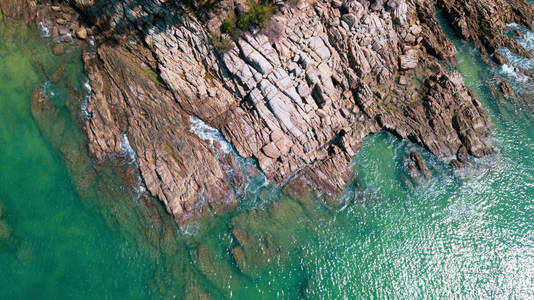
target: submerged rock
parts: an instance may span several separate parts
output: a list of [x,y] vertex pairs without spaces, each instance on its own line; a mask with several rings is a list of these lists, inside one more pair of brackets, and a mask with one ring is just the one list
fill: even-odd
[[247,269],[247,264],[246,260],[245,255],[242,248],[239,246],[235,246],[237,247],[232,248],[232,256],[240,271],[246,274],[248,270]]
[[509,61],[505,56],[498,51],[496,51],[493,56],[494,60],[497,64],[502,65],[507,64]]
[[53,48],[52,50],[53,54],[59,56],[59,55],[63,55],[65,53],[65,49],[63,45],[59,44],[56,44]]
[[420,171],[413,162],[411,162],[411,161],[407,163],[408,175],[410,176],[409,178],[413,180],[416,180],[420,178],[422,174],[421,175]]
[[[210,300],[215,298],[210,297],[200,286],[199,284],[194,284],[190,280],[186,286],[185,295],[183,299],[188,300]],[[162,289],[164,290],[168,287],[166,287]]]
[[0,219],[0,243],[5,244],[10,242],[12,238],[12,229],[9,225],[5,220]]
[[[430,178],[431,177],[431,173],[423,159],[421,155],[416,151],[412,151],[410,154],[410,158],[416,165],[418,169],[426,178]],[[409,166],[411,165],[410,163]]]
[[515,93],[510,83],[504,80],[499,83],[499,87],[504,96],[510,98],[515,98]]
[[2,219],[3,213],[3,207],[1,203],[0,202],[0,250],[2,249],[1,248],[7,246],[11,246],[14,242],[12,234],[12,229],[10,225],[8,224],[6,220]]
[[461,146],[458,150],[457,155],[458,160],[463,163],[468,163],[472,161],[469,158],[467,148],[466,150],[465,146]]

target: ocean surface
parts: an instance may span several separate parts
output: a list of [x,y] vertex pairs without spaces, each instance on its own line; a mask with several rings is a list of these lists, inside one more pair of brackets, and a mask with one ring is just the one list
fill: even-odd
[[[142,188],[135,184],[138,176],[133,155],[126,146],[104,165],[96,165],[88,156],[84,135],[80,129],[87,115],[84,111],[90,86],[83,72],[80,48],[65,42],[63,55],[52,55],[54,45],[43,30],[14,23],[8,26],[0,22],[0,299],[210,299],[534,299],[534,106],[527,96],[514,100],[493,97],[488,86],[500,77],[509,79],[518,93],[534,94],[532,83],[514,70],[514,64],[534,68],[534,62],[513,56],[505,49],[500,50],[512,59],[509,66],[486,66],[472,45],[458,40],[448,31],[458,49],[458,65],[467,85],[474,90],[492,119],[492,145],[496,154],[478,161],[470,171],[454,175],[446,159],[437,159],[423,149],[386,133],[369,136],[354,159],[354,177],[341,200],[333,203],[314,195],[296,199],[267,184],[261,176],[252,179],[245,193],[239,197],[239,207],[222,216],[214,216],[179,229],[157,200],[141,197]],[[420,151],[432,172],[432,179],[415,182],[407,178],[406,160],[413,147]],[[525,35],[520,41],[530,49],[534,48],[534,33],[521,28]],[[214,138],[220,135],[205,129],[198,134]]]

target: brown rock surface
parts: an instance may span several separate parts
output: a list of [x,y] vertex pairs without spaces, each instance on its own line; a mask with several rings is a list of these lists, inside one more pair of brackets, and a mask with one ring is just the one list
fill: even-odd
[[506,64],[510,61],[507,58],[498,51],[495,51],[494,56],[493,55],[494,60],[497,64],[502,65]]
[[85,27],[81,27],[76,31],[76,35],[79,39],[83,39],[83,40],[87,39],[88,35],[87,30]]
[[527,1],[523,0],[473,0],[469,1],[461,0],[437,0],[436,2],[443,11],[445,16],[460,36],[465,39],[474,42],[482,51],[490,54],[495,52],[499,47],[505,47],[509,49],[513,52],[522,56],[530,58],[530,53],[523,48],[517,41],[505,34],[507,23],[516,23],[531,29],[533,29],[534,13],[534,6]]
[[511,98],[515,97],[515,93],[510,83],[506,81],[502,80],[499,84],[500,89],[504,96]]
[[458,160],[463,163],[467,163],[470,162],[467,149],[466,150],[465,146],[461,146],[458,150],[457,155]]
[[23,19],[25,23],[29,24],[34,18],[37,10],[37,0],[0,0],[0,10],[4,18],[18,18]]
[[228,181],[217,159],[215,150],[210,149],[210,145],[189,131],[190,121],[189,117],[174,100],[170,92],[162,88],[158,82],[152,81],[143,69],[143,63],[130,53],[120,47],[100,46],[96,57],[87,51],[84,55],[84,62],[93,88],[88,110],[92,117],[86,124],[90,152],[99,162],[110,154],[125,152],[126,138],[131,142],[131,146],[137,155],[137,162],[145,184],[149,192],[163,201],[169,212],[173,214],[180,223],[198,214],[198,207],[207,205],[215,209],[223,205],[235,205],[235,200]]
[[[503,0],[436,0],[344,1],[299,1],[296,6],[281,1],[271,29],[246,31],[234,42],[234,48],[224,53],[217,51],[211,44],[206,24],[213,28],[218,11],[198,19],[178,13],[173,1],[139,0],[98,3],[88,0],[69,1],[84,17],[96,38],[96,51],[83,54],[86,67],[93,88],[88,109],[93,117],[85,122],[90,151],[99,162],[111,154],[123,152],[127,137],[135,153],[141,174],[149,192],[163,201],[180,223],[197,216],[197,207],[207,205],[213,208],[235,205],[233,185],[243,182],[241,174],[231,180],[226,169],[238,169],[215,143],[203,140],[191,132],[191,117],[197,117],[220,131],[242,157],[254,158],[271,183],[282,184],[292,179],[308,183],[331,195],[341,194],[351,175],[349,164],[367,135],[385,130],[421,145],[438,157],[454,157],[462,149],[473,156],[480,157],[491,153],[484,140],[488,137],[488,117],[471,90],[467,88],[458,72],[445,70],[438,60],[454,61],[456,50],[440,28],[432,8],[436,3],[442,8],[447,19],[459,33],[490,53],[503,46],[528,57],[518,43],[504,35],[505,22],[525,24],[532,21],[532,6],[521,0],[510,2]],[[224,0],[220,14],[224,16]]]
[[426,165],[423,158],[422,157],[417,151],[412,151],[410,154],[410,158],[416,165],[419,170],[424,176],[428,178],[431,177],[431,173],[427,166]]

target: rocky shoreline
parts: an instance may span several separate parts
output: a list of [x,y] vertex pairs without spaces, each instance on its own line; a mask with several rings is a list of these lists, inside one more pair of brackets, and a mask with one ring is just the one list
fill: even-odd
[[[489,119],[473,92],[466,87],[460,74],[453,70],[456,50],[439,26],[434,7],[438,6],[454,29],[462,38],[472,41],[487,59],[503,46],[524,57],[533,56],[505,33],[507,23],[515,22],[531,29],[534,18],[534,8],[527,1],[473,0],[306,1],[276,2],[278,12],[271,17],[267,29],[251,28],[230,41],[232,46],[224,51],[213,46],[212,37],[225,18],[234,16],[246,2],[229,0],[219,1],[219,9],[193,17],[191,10],[171,1],[155,0],[135,0],[112,3],[84,0],[59,1],[48,3],[31,0],[0,0],[3,17],[21,17],[28,23],[34,20],[49,30],[52,38],[86,41],[89,46],[83,57],[91,88],[85,126],[90,154],[101,164],[112,154],[124,151],[125,142],[133,150],[142,180],[148,192],[162,201],[180,224],[199,217],[206,208],[219,211],[236,205],[236,194],[245,186],[245,175],[232,155],[222,151],[221,145],[204,140],[191,130],[191,118],[198,118],[220,131],[241,157],[256,159],[258,167],[272,183],[298,185],[304,183],[332,197],[342,193],[351,176],[350,163],[366,136],[381,131],[387,131],[422,146],[438,157],[450,158],[453,168],[464,168],[470,161],[469,156],[482,157],[492,153],[487,143]],[[420,156],[412,152],[410,170],[430,176]]]

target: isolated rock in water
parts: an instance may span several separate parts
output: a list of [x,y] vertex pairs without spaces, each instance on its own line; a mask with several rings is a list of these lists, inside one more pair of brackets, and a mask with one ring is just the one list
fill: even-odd
[[[534,17],[532,6],[525,1],[485,0],[447,1],[419,0],[368,1],[299,2],[297,6],[280,2],[276,22],[263,31],[245,32],[232,43],[233,48],[223,53],[214,48],[206,24],[219,24],[216,16],[227,16],[233,12],[222,7],[214,13],[195,18],[182,16],[170,1],[156,0],[109,1],[96,6],[84,0],[68,1],[79,13],[88,27],[95,29],[96,51],[84,53],[85,68],[93,88],[87,109],[93,117],[85,123],[90,152],[99,163],[112,153],[133,152],[147,191],[162,201],[179,222],[183,223],[199,216],[204,209],[218,210],[236,205],[233,184],[242,184],[241,176],[228,176],[236,166],[213,141],[196,131],[190,119],[194,116],[222,133],[242,157],[256,159],[261,170],[272,183],[277,184],[293,180],[310,183],[328,195],[342,193],[351,176],[350,163],[366,136],[384,130],[419,144],[438,157],[452,157],[462,145],[469,154],[480,157],[491,153],[484,141],[489,136],[487,115],[472,91],[467,88],[458,72],[444,69],[439,60],[455,61],[456,50],[439,26],[433,7],[438,4],[454,29],[490,54],[500,47],[508,47],[516,53],[524,54],[522,47],[504,34],[505,23],[514,22],[530,27]],[[420,156],[415,158],[423,173],[429,172]]]
[[247,264],[245,256],[243,250],[240,246],[235,246],[237,247],[232,248],[232,255],[234,260],[241,272],[246,273],[247,273]]
[[459,161],[463,163],[467,163],[470,162],[467,149],[462,145],[459,149],[457,153],[457,157]]
[[499,83],[499,87],[504,96],[510,98],[515,98],[515,93],[513,88],[510,83],[505,80],[503,80]]
[[59,55],[63,55],[65,52],[65,48],[64,46],[60,44],[56,44],[56,46],[55,44],[52,50],[53,54],[59,56]]
[[431,177],[431,173],[427,166],[426,165],[421,155],[416,151],[412,151],[410,154],[410,158],[416,165],[420,172],[421,172],[425,175],[424,176],[428,178]]
[[456,159],[452,159],[454,160],[451,160],[450,165],[454,170],[459,170],[465,168],[465,163],[463,163]]
[[413,179],[417,179],[422,175],[418,168],[416,166],[413,162],[409,162],[407,163],[408,175]]
[[493,56],[494,60],[497,64],[502,65],[506,64],[510,61],[507,58],[498,51],[495,51],[494,55]]

